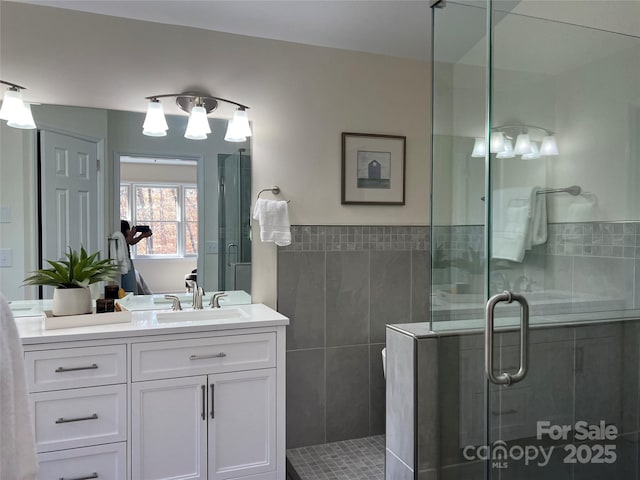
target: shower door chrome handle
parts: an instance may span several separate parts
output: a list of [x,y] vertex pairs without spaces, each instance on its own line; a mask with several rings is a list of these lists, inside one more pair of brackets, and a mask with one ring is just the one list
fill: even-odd
[[227,266],[229,267],[233,266],[231,264],[231,249],[234,248],[235,248],[236,256],[238,255],[238,245],[234,243],[229,243],[227,246]]
[[[529,348],[528,339],[529,317],[529,306],[525,297],[508,291],[504,291],[491,297],[487,302],[485,309],[485,368],[487,377],[492,383],[500,385],[511,385],[524,379],[528,370],[528,364]],[[493,367],[493,345],[494,323],[494,310],[497,304],[501,302],[511,303],[514,301],[518,302],[520,306],[520,351],[519,366],[518,370],[514,375],[506,372],[495,375]]]

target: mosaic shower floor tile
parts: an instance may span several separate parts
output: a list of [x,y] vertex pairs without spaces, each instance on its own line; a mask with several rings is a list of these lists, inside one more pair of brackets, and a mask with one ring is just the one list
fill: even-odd
[[384,480],[385,474],[385,435],[374,436],[292,449],[287,450],[287,458],[301,480]]

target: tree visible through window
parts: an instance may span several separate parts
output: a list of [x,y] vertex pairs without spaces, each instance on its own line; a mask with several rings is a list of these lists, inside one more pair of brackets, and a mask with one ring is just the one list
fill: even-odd
[[198,220],[197,187],[189,185],[146,185],[138,184],[126,185],[122,184],[120,191],[121,218],[131,218],[132,225],[149,225],[153,232],[152,236],[138,243],[132,250],[133,256],[180,256],[197,255],[198,249]]

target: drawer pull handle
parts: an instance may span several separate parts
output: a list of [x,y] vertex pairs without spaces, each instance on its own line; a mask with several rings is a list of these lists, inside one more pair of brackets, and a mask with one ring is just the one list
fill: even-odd
[[211,393],[211,409],[210,414],[212,419],[215,419],[215,386],[213,383],[210,385]]
[[[98,369],[98,365],[94,363],[93,365],[82,367],[73,367],[71,368],[59,367],[54,371],[57,373],[76,371],[85,370]],[[94,477],[89,477],[92,478]]]
[[201,388],[202,392],[202,410],[201,414],[202,420],[206,420],[206,386],[202,384]]
[[[98,415],[95,413],[90,416],[86,417],[73,418],[67,419],[61,417],[56,420],[55,423],[58,424],[75,422],[79,421],[92,420],[98,419]],[[88,477],[91,478],[93,477]]]
[[213,358],[223,358],[227,356],[224,352],[221,352],[216,354],[200,355],[192,355],[190,356],[190,360],[197,360]]
[[60,477],[59,480],[87,480],[99,478],[97,472],[93,472],[91,475],[79,477],[75,477],[71,478],[72,477]]
[[72,477],[74,478],[68,477],[60,477],[60,480],[88,480],[91,478],[98,478],[98,474],[97,472],[93,472],[92,474],[87,476],[81,477]]

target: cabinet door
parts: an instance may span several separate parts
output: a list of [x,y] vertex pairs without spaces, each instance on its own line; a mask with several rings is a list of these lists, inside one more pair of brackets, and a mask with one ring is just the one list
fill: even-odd
[[276,466],[276,369],[261,369],[255,370],[212,375],[209,378],[209,480],[220,480],[259,474],[269,472],[275,472]]
[[132,478],[143,480],[153,480],[168,479],[177,480],[206,479],[207,465],[206,449],[207,435],[207,403],[206,376],[192,377],[132,383]]

